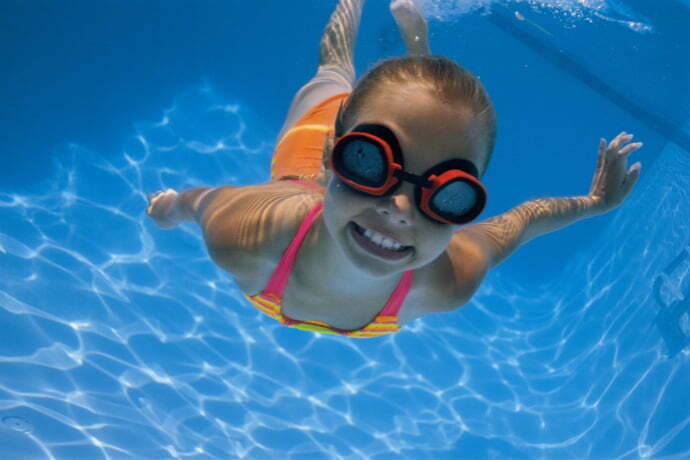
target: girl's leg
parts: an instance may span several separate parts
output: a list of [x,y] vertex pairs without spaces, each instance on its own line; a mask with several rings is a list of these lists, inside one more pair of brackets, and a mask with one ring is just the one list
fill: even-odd
[[426,21],[422,15],[420,9],[415,0],[392,0],[390,4],[390,9],[400,31],[402,37],[406,44],[407,51],[409,55],[427,55],[431,54],[428,42],[428,29]]
[[355,74],[353,62],[353,48],[359,25],[363,5],[365,0],[340,0],[325,29],[320,42],[320,58],[318,70],[315,76],[299,90],[292,102],[286,119],[278,136],[278,140],[310,109],[327,98],[337,94],[351,92]]

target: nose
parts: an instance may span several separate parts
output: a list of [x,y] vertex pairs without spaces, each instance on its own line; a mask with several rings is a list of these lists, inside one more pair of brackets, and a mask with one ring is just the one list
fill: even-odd
[[376,211],[378,214],[386,219],[392,224],[402,226],[408,226],[412,224],[413,203],[409,195],[400,191],[390,196],[377,202]]

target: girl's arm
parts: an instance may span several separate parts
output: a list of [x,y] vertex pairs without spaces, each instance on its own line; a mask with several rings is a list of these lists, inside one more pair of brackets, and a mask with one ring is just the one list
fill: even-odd
[[208,197],[216,189],[208,187],[197,187],[180,193],[172,189],[162,190],[148,195],[149,203],[146,210],[147,215],[162,229],[170,229],[175,227],[183,221],[196,221],[204,208],[204,199]]
[[299,185],[281,181],[264,184],[238,187],[228,186],[214,188],[198,187],[179,193],[169,190],[150,195],[147,213],[160,228],[172,228],[184,221],[196,222],[201,228],[209,254],[220,267],[236,276],[248,271],[276,248],[285,249],[305,213],[321,199],[322,192]]
[[453,238],[459,238],[465,240],[465,245],[471,242],[478,247],[478,252],[484,256],[487,270],[495,267],[512,254],[517,248],[538,236],[560,229],[577,221],[598,214],[597,200],[590,196],[536,199],[524,203],[505,213],[476,224],[469,225],[455,232]]
[[452,265],[460,264],[467,253],[475,257],[470,257],[482,274],[499,264],[513,253],[517,248],[536,237],[562,228],[581,219],[608,212],[622,203],[629,194],[639,177],[641,166],[639,162],[627,169],[627,155],[641,147],[641,143],[626,144],[633,138],[631,134],[621,133],[607,146],[604,138],[600,141],[598,162],[589,195],[569,198],[547,198],[528,201],[503,214],[479,223],[466,226],[455,233],[449,247],[449,255],[452,261],[457,261]]

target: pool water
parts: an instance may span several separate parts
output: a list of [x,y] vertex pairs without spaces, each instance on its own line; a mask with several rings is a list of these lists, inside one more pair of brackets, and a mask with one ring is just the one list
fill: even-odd
[[[627,130],[646,143],[630,160],[643,162],[642,176],[630,198],[617,210],[534,240],[490,274],[473,300],[459,311],[415,321],[396,334],[366,341],[309,333],[280,326],[247,304],[233,280],[209,261],[198,228],[187,223],[172,231],[160,231],[145,216],[146,194],[159,189],[266,182],[274,140],[293,94],[314,72],[319,34],[336,2],[305,0],[301,9],[279,2],[163,2],[59,6],[46,2],[8,2],[3,53],[11,70],[4,95],[5,169],[0,175],[0,452],[2,458],[567,458],[690,458],[690,199],[690,27],[690,3],[669,0],[663,9],[637,1],[425,1],[433,50],[455,59],[480,76],[495,101],[499,119],[499,138],[485,182],[489,191],[488,218],[536,197],[586,194],[594,170],[598,140]],[[356,57],[360,73],[382,56],[403,53],[386,2],[369,2],[365,8]]]

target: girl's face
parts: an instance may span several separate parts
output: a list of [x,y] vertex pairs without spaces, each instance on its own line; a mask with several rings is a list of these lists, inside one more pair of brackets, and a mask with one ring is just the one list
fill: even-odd
[[[330,172],[325,198],[324,221],[328,231],[339,247],[354,264],[374,276],[383,276],[426,265],[438,257],[448,245],[454,228],[450,225],[429,220],[416,206],[413,183],[404,182],[390,195],[382,197],[364,195],[349,188]],[[393,131],[399,142],[403,153],[406,171],[416,174],[422,174],[433,166],[450,159],[465,159],[481,166],[486,146],[481,126],[463,105],[454,105],[441,101],[428,90],[416,84],[402,85],[380,84],[348,129],[363,123],[383,124]]]

